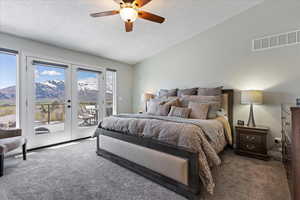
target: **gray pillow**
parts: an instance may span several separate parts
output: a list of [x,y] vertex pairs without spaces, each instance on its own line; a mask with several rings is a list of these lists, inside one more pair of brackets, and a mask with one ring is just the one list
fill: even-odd
[[197,93],[197,89],[199,88],[191,88],[187,89],[178,89],[177,94],[178,98],[179,97],[186,95],[196,95]]
[[161,105],[165,104],[168,100],[165,98],[153,98],[155,99],[151,99],[147,102],[152,102],[157,103]]
[[203,103],[218,102],[221,104],[221,96],[207,96],[191,95],[186,95],[180,98],[181,104],[184,107],[188,107],[189,102]]
[[173,117],[188,118],[190,114],[191,110],[192,109],[179,107],[173,106],[172,106],[170,111],[168,115],[169,116]]
[[209,102],[211,103],[207,103],[209,104],[209,108],[207,118],[210,119],[214,119],[218,116],[217,114],[220,110],[221,112],[221,103],[219,102]]
[[159,103],[158,102],[150,101],[148,105],[147,114],[151,115],[162,116],[167,116],[170,110],[170,105],[162,105]]
[[161,89],[159,92],[159,97],[164,97],[177,96],[177,89],[169,89],[171,90],[165,89]]
[[221,87],[211,88],[198,88],[197,95],[206,96],[215,96],[222,95],[222,92],[223,86],[219,86]]

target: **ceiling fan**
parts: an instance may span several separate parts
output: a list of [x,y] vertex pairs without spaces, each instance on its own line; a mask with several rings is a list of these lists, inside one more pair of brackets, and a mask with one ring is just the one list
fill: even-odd
[[118,10],[114,10],[90,14],[91,17],[101,17],[120,14],[122,20],[125,22],[125,26],[126,32],[131,32],[133,29],[133,23],[137,18],[141,18],[147,20],[158,23],[163,23],[166,19],[162,17],[145,11],[141,11],[140,8],[141,8],[152,0],[113,0],[120,5],[120,9]]

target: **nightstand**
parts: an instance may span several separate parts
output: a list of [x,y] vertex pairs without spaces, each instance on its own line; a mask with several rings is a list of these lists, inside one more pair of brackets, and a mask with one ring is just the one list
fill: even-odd
[[236,134],[236,148],[235,152],[240,155],[242,155],[256,158],[266,160],[270,159],[267,153],[267,135],[269,131],[269,128],[256,126],[257,127],[239,126],[235,126]]

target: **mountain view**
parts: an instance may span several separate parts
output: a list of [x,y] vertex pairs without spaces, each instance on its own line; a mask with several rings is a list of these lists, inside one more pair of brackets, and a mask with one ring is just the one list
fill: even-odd
[[[36,90],[36,97],[38,101],[43,101],[64,100],[65,86],[65,85],[64,81],[50,80],[46,82],[38,82],[35,84]],[[78,88],[79,100],[82,102],[97,102],[97,94],[98,92],[96,87],[90,84],[90,82],[86,82],[82,80],[78,82]],[[12,104],[15,100],[16,88],[15,86],[11,86],[4,88],[0,89],[0,102],[2,102],[2,104],[8,103]],[[109,91],[106,92],[106,97],[107,99],[111,99],[113,94]]]
[[[38,126],[45,126],[45,124],[62,124],[65,116],[65,106],[61,104],[68,100],[65,96],[66,91],[65,82],[67,73],[66,68],[43,65],[35,65],[34,68],[35,106],[35,110],[34,114],[35,118],[35,124]],[[0,54],[0,128],[15,127],[16,125],[16,99],[17,69],[17,59],[15,55],[7,54]],[[82,126],[88,126],[96,123],[98,113],[95,110],[100,103],[98,98],[99,92],[99,73],[86,70],[78,70],[76,75],[77,83],[77,95],[80,105],[77,106],[78,112],[78,123]],[[114,77],[109,71],[106,75],[106,114],[111,116],[113,108],[113,99]],[[87,116],[94,116],[89,120]]]

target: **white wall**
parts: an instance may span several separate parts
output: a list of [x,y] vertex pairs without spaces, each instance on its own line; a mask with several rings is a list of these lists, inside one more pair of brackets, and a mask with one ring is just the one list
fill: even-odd
[[226,88],[232,88],[236,90],[235,101],[234,122],[238,119],[248,120],[249,106],[245,105],[240,105],[240,95],[238,90],[249,89],[261,89],[265,90],[265,104],[260,106],[255,106],[255,115],[257,124],[266,125],[271,128],[270,147],[272,144],[272,137],[281,136],[280,103],[287,102],[295,102],[295,97],[300,97],[300,45],[274,49],[266,51],[254,52],[251,51],[251,40],[257,37],[300,29],[300,2],[296,0],[267,0],[264,3],[226,21],[196,36],[136,65],[134,71],[134,111],[139,111],[141,104],[141,95],[145,92],[150,91],[155,92],[161,88],[182,88],[200,86],[217,86],[222,85]]
[[[117,77],[118,99],[118,112],[132,112],[132,91],[133,69],[130,65],[107,59],[99,57],[65,49],[34,41],[26,39],[5,34],[0,32],[0,48],[6,48],[20,51],[21,55],[30,53],[30,55],[35,55],[42,56],[45,58],[49,58],[57,60],[62,60],[69,61],[73,63],[77,63],[84,64],[88,66],[99,66],[105,68],[117,69]],[[23,63],[21,63],[21,67],[25,67]]]

